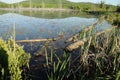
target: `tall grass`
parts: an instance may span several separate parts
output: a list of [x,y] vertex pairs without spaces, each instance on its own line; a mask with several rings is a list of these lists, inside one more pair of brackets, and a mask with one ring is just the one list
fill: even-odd
[[[90,32],[89,34],[86,34],[89,39],[87,43],[86,43],[77,50],[80,50],[78,54],[75,59],[72,55],[71,57],[71,53],[74,55],[72,52],[70,53],[67,52],[65,53],[60,57],[58,57],[55,53],[50,55],[52,56],[50,59],[47,54],[46,56],[47,66],[47,71],[48,79],[51,80],[71,80],[69,79],[76,80],[111,80],[119,80],[120,78],[120,36],[120,32],[119,28],[115,28],[111,31],[105,32],[98,36],[94,35]],[[58,59],[54,61],[53,60],[53,56],[54,54],[54,58]],[[86,35],[85,34],[81,35],[82,37]],[[63,56],[66,55],[68,56]]]
[[118,13],[111,13],[106,15],[107,21],[113,25],[118,25],[116,26],[120,27],[120,14]]
[[65,76],[68,76],[69,72],[68,74],[69,70],[68,72],[70,66],[69,66],[71,58],[71,56],[66,56],[68,55],[64,52],[65,53],[61,56],[58,56],[58,55],[52,52],[51,51],[50,59],[49,61],[49,56],[47,54],[49,53],[46,52],[46,66],[47,64],[46,71],[48,80],[63,80],[67,77]]
[[113,79],[117,78],[115,77],[118,71],[119,71],[119,66],[120,68],[119,64],[118,59],[120,51],[119,52],[120,48],[119,44],[120,40],[119,35],[119,31],[115,29],[115,30],[110,31],[100,35],[101,36],[93,36],[92,39],[90,39],[84,46],[83,44],[84,48],[81,47],[82,52],[80,52],[80,61],[79,66],[82,68],[78,70],[82,73],[84,73],[84,79],[93,79],[91,80],[96,79]]

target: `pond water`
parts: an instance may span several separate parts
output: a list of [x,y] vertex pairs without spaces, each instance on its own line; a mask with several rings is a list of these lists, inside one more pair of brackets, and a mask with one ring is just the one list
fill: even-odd
[[[7,39],[12,37],[13,33],[13,26],[14,22],[16,24],[15,28],[16,34],[16,40],[36,39],[43,38],[50,38],[57,37],[61,34],[63,34],[65,37],[61,40],[55,41],[57,42],[52,42],[48,43],[47,48],[46,48],[48,52],[51,52],[51,49],[53,49],[52,51],[53,53],[62,54],[65,47],[66,46],[65,41],[67,38],[77,33],[98,21],[98,19],[96,16],[81,12],[60,12],[62,11],[56,12],[43,11],[39,12],[23,11],[15,12],[17,11],[0,11],[0,37],[4,38],[2,39]],[[36,43],[22,43],[19,45],[24,45],[24,50],[27,52],[31,53],[31,55],[38,53],[42,54],[41,56],[37,57],[35,57],[33,56],[30,61],[30,75],[32,75],[32,80],[45,80],[46,78],[47,77],[43,74],[46,74],[41,67],[46,60],[45,59],[44,53],[45,48],[42,46],[46,43],[42,42],[38,42]],[[107,29],[108,28],[112,26],[107,22],[104,20],[101,24],[97,25],[94,29],[94,31],[98,31]],[[74,57],[73,55],[72,57]],[[76,59],[76,56],[75,57]]]
[[[66,38],[76,33],[89,26],[98,21],[98,18],[92,15],[89,15],[85,13],[73,12],[47,12],[49,11],[35,12],[18,12],[10,11],[12,12],[7,11],[5,12],[0,12],[0,35],[3,39],[10,38],[12,37],[13,33],[13,25],[15,22],[16,26],[16,40],[34,39],[45,38],[51,38],[59,36],[61,33],[64,34],[65,38]],[[108,22],[104,21],[102,23],[96,26],[95,30],[98,31],[103,30],[107,28],[111,27],[111,26]]]

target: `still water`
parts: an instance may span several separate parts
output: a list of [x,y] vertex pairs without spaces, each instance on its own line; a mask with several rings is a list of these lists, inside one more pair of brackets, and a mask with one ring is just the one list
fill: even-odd
[[[4,38],[2,39],[11,38],[13,34],[13,26],[14,22],[16,24],[15,28],[16,32],[16,40],[34,39],[45,38],[51,38],[56,37],[61,34],[64,34],[65,38],[66,38],[80,31],[89,26],[98,21],[98,18],[96,16],[85,14],[87,13],[69,12],[50,12],[46,11],[38,12],[8,12],[10,11],[2,12],[1,10],[0,15],[0,37]],[[103,30],[107,28],[111,27],[111,26],[108,22],[104,21],[102,23],[96,26],[94,30],[97,31]]]
[[[63,54],[64,53],[63,50],[65,47],[66,46],[65,43],[66,38],[67,38],[79,32],[85,28],[86,28],[94,23],[98,21],[98,18],[95,16],[80,12],[50,12],[46,11],[38,12],[23,12],[23,11],[18,12],[10,11],[12,12],[6,11],[0,11],[0,37],[2,37],[4,39],[12,38],[13,34],[13,25],[15,22],[16,40],[34,39],[45,38],[50,38],[57,37],[61,34],[62,34],[66,37],[64,39],[55,42],[51,42],[47,47],[47,51],[50,52],[51,52],[50,50],[53,49],[52,52],[55,53],[59,54]],[[45,73],[40,67],[46,61],[45,58],[44,53],[45,50],[43,46],[46,43],[42,42],[39,43],[22,43],[19,45],[24,45],[24,50],[27,52],[31,53],[31,55],[33,55],[37,53],[41,54],[44,56],[35,57],[33,56],[30,61],[30,75],[34,75],[32,77],[33,80],[42,80],[46,79]],[[106,29],[112,26],[107,22],[104,20],[101,24],[97,25],[94,29],[94,31],[98,31]],[[76,59],[76,56],[75,57]]]
[[[13,27],[14,23],[16,24],[15,27],[16,36],[16,40],[36,39],[43,38],[50,38],[57,37],[62,34],[63,36],[64,34],[64,39],[57,41],[54,43],[54,47],[51,48],[53,49],[60,49],[56,51],[63,53],[63,49],[64,49],[66,45],[65,44],[65,39],[66,39],[71,36],[79,32],[85,28],[86,28],[94,23],[98,21],[98,19],[96,16],[87,14],[88,13],[76,12],[50,12],[46,11],[34,12],[25,11],[25,12],[5,11],[1,11],[0,14],[0,37],[2,37],[4,39],[8,39],[13,37],[13,31],[14,33]],[[21,44],[24,45],[24,50],[29,53],[34,54],[40,51],[40,52],[42,51],[41,49],[44,44],[44,43],[29,43],[25,44]],[[103,22],[95,27],[94,30],[95,31],[99,31],[104,30],[112,26],[107,22],[104,19]],[[53,47],[53,44],[52,45]]]

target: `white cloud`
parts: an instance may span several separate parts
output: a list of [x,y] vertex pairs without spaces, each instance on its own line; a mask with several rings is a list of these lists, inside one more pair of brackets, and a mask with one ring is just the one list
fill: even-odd
[[2,2],[9,3],[7,4],[15,3],[23,1],[27,1],[25,0],[0,0]]

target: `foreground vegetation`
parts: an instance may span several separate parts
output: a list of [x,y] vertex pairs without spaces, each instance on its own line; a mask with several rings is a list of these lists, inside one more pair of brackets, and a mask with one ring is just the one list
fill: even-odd
[[[88,33],[89,34],[85,34],[81,33],[80,39],[83,38],[83,35],[89,37],[88,42],[84,43],[84,45],[79,47],[80,48],[76,51],[78,52],[76,56],[77,57],[72,57],[75,56],[74,50],[73,52],[66,52],[61,56],[57,56],[56,53],[51,53],[49,56],[46,52],[46,63],[47,67],[45,67],[47,70],[48,80],[119,80],[120,78],[120,30],[119,28],[115,28],[111,30],[113,31],[107,31],[98,36],[97,35],[93,35],[89,30]],[[54,59],[54,58],[56,58],[55,62]]]
[[[46,62],[44,66],[42,68],[46,74],[44,75],[47,77],[46,80],[97,80],[107,80],[105,79],[112,80],[119,80],[120,78],[120,31],[119,27],[113,26],[112,29],[104,30],[106,31],[99,32],[95,34],[95,32],[92,28],[86,31],[87,30],[84,30],[78,34],[80,35],[78,39],[78,40],[82,40],[87,38],[87,41],[83,42],[83,44],[79,46],[79,48],[70,52],[67,51],[65,52],[61,55],[59,55],[51,50],[50,54],[49,52],[46,48],[45,50],[45,54]],[[16,44],[14,40],[2,41],[4,40],[0,39],[0,79],[3,80],[27,80],[26,75],[29,77],[30,75],[25,74],[26,69],[25,68],[28,64],[29,63],[30,55],[24,52],[23,48]]]
[[0,80],[22,80],[22,79],[24,80],[26,78],[25,71],[25,67],[27,70],[26,66],[27,67],[29,63],[30,55],[24,52],[23,47],[20,46],[15,43],[16,42],[12,40],[4,41],[1,39],[0,40]]
[[[79,33],[80,37],[76,40],[80,40],[83,41],[83,44],[78,46],[80,47],[79,48],[71,51],[70,52],[65,49],[65,52],[61,55],[57,55],[60,53],[55,53],[51,48],[51,52],[46,49],[45,50],[45,58],[46,62],[42,64],[45,64],[42,68],[46,74],[45,73],[46,79],[47,80],[120,80],[120,28],[119,30],[120,24],[120,14],[116,13],[103,13],[103,15],[106,15],[106,20],[109,22],[113,25],[112,30],[102,31],[104,32],[99,32],[95,34],[95,30],[91,29],[85,32],[83,31]],[[14,40],[2,41],[4,40],[0,39],[0,80],[27,80],[27,77],[31,77],[25,73],[29,63],[30,55],[24,52],[23,47],[22,47],[16,44]],[[30,8],[28,7],[35,8],[63,8],[70,9],[78,11],[84,11],[89,13],[90,14],[94,13],[92,12],[100,12],[113,11],[120,12],[119,7],[119,6],[104,5],[103,1],[99,4],[83,3],[73,3],[63,2],[61,7],[61,5],[60,4],[48,3],[41,2],[39,5],[37,1],[31,4],[29,2],[25,2],[17,4],[7,5],[9,4],[3,4],[3,2],[0,6],[3,8]],[[88,41],[84,41],[85,39]],[[73,42],[70,43],[74,43],[74,40]]]
[[[118,26],[118,24],[116,28],[116,26],[114,26],[110,29],[103,31],[99,32],[95,34],[95,30],[94,32],[93,28],[85,30],[84,30],[78,34],[80,35],[78,39],[79,40],[83,41],[82,40],[87,38],[87,41],[80,45],[79,48],[70,52],[69,53],[66,49],[65,52],[63,54],[59,55],[53,51],[48,51],[45,47],[45,58],[46,62],[42,64],[44,64],[44,66],[42,68],[46,74],[44,74],[46,77],[47,78],[43,80],[102,80],[119,80],[120,78],[120,30]],[[3,41],[1,38],[0,41],[0,80],[27,80],[28,77],[31,78],[31,75],[25,73],[27,68],[28,62],[29,64],[30,55],[24,52],[23,47],[22,47],[16,44],[14,40],[9,40]],[[39,68],[40,66],[36,67]]]

